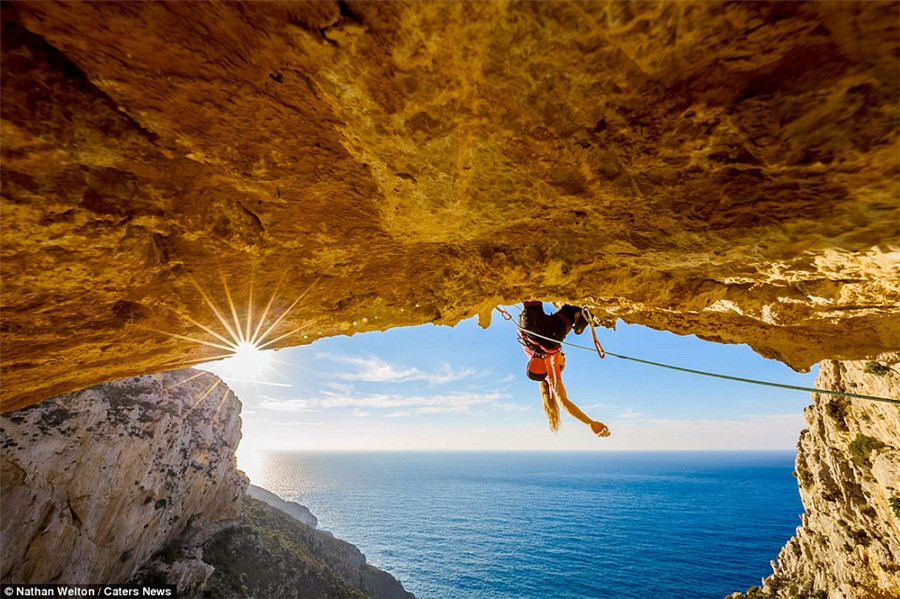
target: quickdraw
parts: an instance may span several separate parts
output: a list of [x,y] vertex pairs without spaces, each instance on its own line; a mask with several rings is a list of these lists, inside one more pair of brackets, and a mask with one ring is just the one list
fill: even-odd
[[594,319],[587,306],[582,306],[582,317],[586,320],[589,325],[595,350],[601,359],[605,358],[606,353],[598,338],[595,328],[595,324]]

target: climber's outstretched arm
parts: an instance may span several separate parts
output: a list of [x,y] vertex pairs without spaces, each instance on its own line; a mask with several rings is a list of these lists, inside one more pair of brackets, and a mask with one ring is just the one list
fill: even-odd
[[598,435],[604,437],[609,436],[609,430],[607,426],[601,422],[593,420],[581,411],[580,408],[568,399],[566,391],[562,381],[558,381],[558,396],[565,409],[574,417],[590,427],[593,432]]

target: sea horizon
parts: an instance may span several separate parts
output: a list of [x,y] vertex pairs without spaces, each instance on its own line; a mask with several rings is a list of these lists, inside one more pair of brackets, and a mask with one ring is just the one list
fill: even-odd
[[627,449],[455,449],[438,448],[440,449],[345,449],[338,448],[320,449],[238,449],[237,455],[262,454],[280,453],[315,454],[329,454],[333,453],[350,454],[374,454],[439,453],[454,454],[458,453],[511,454],[517,453],[526,454],[558,454],[562,453],[581,454],[636,454],[697,453],[797,453],[797,447],[791,448],[760,449],[756,448],[702,449],[645,449],[641,450]]
[[320,527],[358,546],[372,564],[393,574],[420,599],[438,598],[483,599],[665,596],[685,599],[719,597],[754,586],[770,572],[769,562],[798,527],[803,509],[792,473],[796,449],[747,450],[539,451],[521,450],[415,450],[335,451],[289,450],[263,451],[256,461],[239,462],[253,483],[308,507],[318,518]]

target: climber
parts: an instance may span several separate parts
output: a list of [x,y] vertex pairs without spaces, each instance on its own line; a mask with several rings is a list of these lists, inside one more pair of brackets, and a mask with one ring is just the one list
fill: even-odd
[[[523,309],[519,316],[519,340],[530,359],[527,366],[527,376],[531,379],[539,382],[545,411],[548,417],[551,430],[557,431],[559,424],[559,412],[558,399],[572,416],[590,427],[597,436],[606,437],[610,434],[608,427],[602,422],[592,420],[568,399],[566,391],[561,379],[561,372],[565,364],[565,355],[561,350],[561,342],[570,330],[574,330],[576,334],[581,334],[588,323],[580,308],[566,304],[552,315],[546,315],[541,301],[525,301]],[[527,332],[535,333],[547,339],[531,335]]]

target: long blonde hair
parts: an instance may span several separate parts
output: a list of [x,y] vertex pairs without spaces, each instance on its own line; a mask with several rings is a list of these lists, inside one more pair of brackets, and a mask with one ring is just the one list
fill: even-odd
[[555,432],[558,431],[560,422],[559,411],[559,406],[555,394],[551,392],[549,382],[545,379],[540,382],[540,390],[543,401],[544,409],[549,421],[550,429]]

